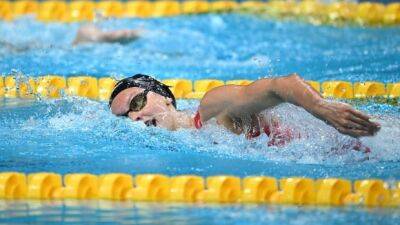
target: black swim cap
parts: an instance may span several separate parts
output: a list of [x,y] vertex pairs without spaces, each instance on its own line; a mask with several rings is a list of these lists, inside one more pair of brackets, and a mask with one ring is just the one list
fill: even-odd
[[111,107],[112,102],[115,97],[121,92],[127,88],[136,87],[142,88],[146,90],[151,91],[165,97],[172,99],[172,103],[175,108],[176,108],[176,100],[173,94],[167,85],[166,85],[151,77],[147,75],[140,74],[136,74],[136,75],[121,80],[117,83],[116,84],[112,93],[111,94],[109,102],[109,106]]

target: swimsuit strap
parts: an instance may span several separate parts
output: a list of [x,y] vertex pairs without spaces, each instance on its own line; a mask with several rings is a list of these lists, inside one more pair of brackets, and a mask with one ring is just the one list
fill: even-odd
[[245,136],[247,139],[252,139],[257,137],[261,135],[261,134],[260,130],[256,130],[252,129],[248,131]]
[[197,128],[195,129],[200,129],[202,126],[201,115],[200,117],[199,111],[197,111],[194,118],[193,117],[195,127]]
[[[269,138],[268,146],[276,146],[281,147],[287,144],[296,138],[295,131],[287,127],[283,127],[278,121],[272,121],[272,123],[270,123],[262,118],[258,118],[260,122],[258,130],[255,126],[252,125],[251,129],[247,132],[246,137],[247,139],[251,139],[257,137],[261,135],[261,130],[260,132],[261,128],[264,132]],[[299,133],[297,138],[301,138]]]

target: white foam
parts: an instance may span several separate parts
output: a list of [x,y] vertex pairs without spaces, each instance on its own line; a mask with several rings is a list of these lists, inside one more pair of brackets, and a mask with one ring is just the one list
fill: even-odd
[[[400,118],[387,115],[382,116],[377,119],[382,125],[382,129],[375,137],[362,138],[361,141],[372,149],[372,153],[368,154],[350,149],[343,148],[352,138],[341,134],[334,129],[311,115],[301,108],[287,104],[283,104],[265,113],[267,117],[273,116],[278,117],[282,126],[288,126],[301,132],[303,138],[294,141],[283,147],[267,146],[268,139],[266,135],[248,141],[243,135],[236,135],[219,126],[214,122],[207,122],[201,130],[183,129],[173,132],[159,128],[147,127],[142,123],[135,123],[126,118],[115,117],[110,112],[106,104],[86,99],[69,97],[62,100],[50,101],[45,101],[51,115],[45,116],[40,119],[29,118],[22,125],[22,129],[28,130],[41,129],[46,129],[48,133],[80,133],[93,139],[100,138],[111,142],[121,140],[125,141],[130,148],[149,149],[157,149],[162,152],[169,148],[178,151],[196,151],[223,157],[243,158],[262,161],[293,162],[311,164],[338,164],[360,162],[393,161],[400,161],[400,154],[398,150],[400,131]],[[198,101],[184,101],[180,100],[178,104],[180,108],[193,112],[197,107]],[[68,106],[64,110],[60,105]]]

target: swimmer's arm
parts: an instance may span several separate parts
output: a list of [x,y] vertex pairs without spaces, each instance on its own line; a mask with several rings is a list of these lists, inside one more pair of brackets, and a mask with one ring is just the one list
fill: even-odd
[[355,109],[347,104],[339,102],[327,101],[316,91],[299,76],[295,74],[289,76],[272,79],[270,85],[271,92],[283,101],[291,103],[302,107],[316,117],[322,120],[335,128],[341,133],[349,135],[353,137],[368,136],[374,135],[380,128],[380,124],[370,121],[370,117]]
[[379,124],[375,123],[369,121],[369,117],[354,109],[345,103],[329,102],[323,99],[320,94],[305,82],[298,74],[293,74],[288,76],[268,79],[261,79],[254,82],[247,86],[229,85],[213,89],[205,95],[200,104],[200,112],[203,122],[213,117],[239,117],[244,115],[255,114],[284,102],[288,102],[300,106],[318,118],[326,122],[334,127],[342,133],[355,137],[372,135],[379,130]]
[[76,36],[72,44],[75,45],[83,43],[109,42],[123,42],[132,41],[140,37],[140,35],[144,32],[140,30],[124,30],[110,31],[106,32],[91,24],[87,25],[85,25],[79,28],[77,32]]
[[112,43],[115,42],[132,41],[140,37],[140,35],[142,32],[138,30],[119,30],[117,31],[103,32],[100,36],[100,41],[103,42],[108,42]]
[[[258,113],[264,110],[275,106],[283,102],[290,100],[286,97],[282,96],[272,87],[278,83],[284,86],[284,83],[288,83],[294,76],[288,76],[283,78],[260,79],[246,86],[238,85],[228,85],[215,88],[206,93],[206,94],[201,101],[199,110],[202,120],[205,121],[214,117],[220,117],[224,115],[232,117],[240,117]],[[301,103],[300,104],[305,105],[305,103]]]
[[78,30],[74,40],[72,44],[75,45],[82,44],[80,43],[85,43],[98,42],[103,32],[97,27],[95,25],[91,24],[87,24],[80,27]]

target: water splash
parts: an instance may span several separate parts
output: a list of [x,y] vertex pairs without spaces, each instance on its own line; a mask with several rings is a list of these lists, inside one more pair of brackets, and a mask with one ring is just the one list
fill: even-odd
[[[398,45],[400,36],[398,28],[362,28],[346,27],[338,28],[323,26],[315,26],[292,22],[269,21],[252,16],[236,15],[200,15],[167,18],[141,19],[113,19],[100,21],[96,24],[105,30],[126,29],[143,29],[147,31],[143,37],[127,45],[113,44],[105,44],[85,45],[73,47],[71,44],[80,24],[42,23],[28,18],[24,18],[11,22],[0,22],[0,31],[3,35],[0,39],[0,55],[3,62],[0,66],[0,72],[7,74],[17,67],[22,73],[34,75],[57,74],[68,76],[85,74],[94,75],[98,77],[113,74],[127,76],[138,72],[152,74],[162,79],[174,77],[191,79],[216,78],[225,80],[232,79],[255,79],[262,76],[287,74],[295,72],[310,80],[348,80],[352,81],[369,80],[376,80],[384,82],[397,82],[398,78],[400,49]],[[259,56],[268,58],[267,67],[253,62],[253,58]],[[21,47],[21,51],[12,51],[1,43],[3,41],[17,48]],[[81,64],[83,58],[87,63]]]
[[[95,153],[96,149],[92,149],[93,146],[100,146],[105,143],[110,143],[108,149],[124,147],[123,151],[144,152],[158,151],[195,152],[215,155],[217,157],[222,157],[248,159],[260,161],[292,162],[310,164],[345,164],[389,161],[396,162],[400,160],[400,155],[398,151],[400,128],[400,121],[399,116],[387,115],[380,116],[377,120],[382,124],[382,129],[376,136],[361,139],[362,143],[370,147],[373,151],[368,154],[354,150],[345,146],[354,139],[339,133],[333,128],[318,120],[301,108],[288,104],[283,104],[265,113],[268,117],[272,116],[278,119],[283,126],[288,126],[301,133],[302,138],[295,140],[283,147],[267,146],[269,138],[265,135],[249,141],[242,135],[236,135],[219,126],[213,121],[207,122],[201,130],[181,129],[175,132],[171,132],[160,128],[147,127],[142,123],[135,123],[125,118],[119,118],[112,115],[105,103],[90,100],[76,97],[65,97],[60,100],[45,100],[40,103],[38,111],[30,115],[23,116],[18,120],[5,123],[15,123],[14,131],[32,132],[21,137],[20,142],[46,142],[59,150],[57,142],[62,137],[64,147],[78,143],[85,143],[90,144],[85,151]],[[182,110],[193,112],[199,102],[180,100],[178,104]]]

